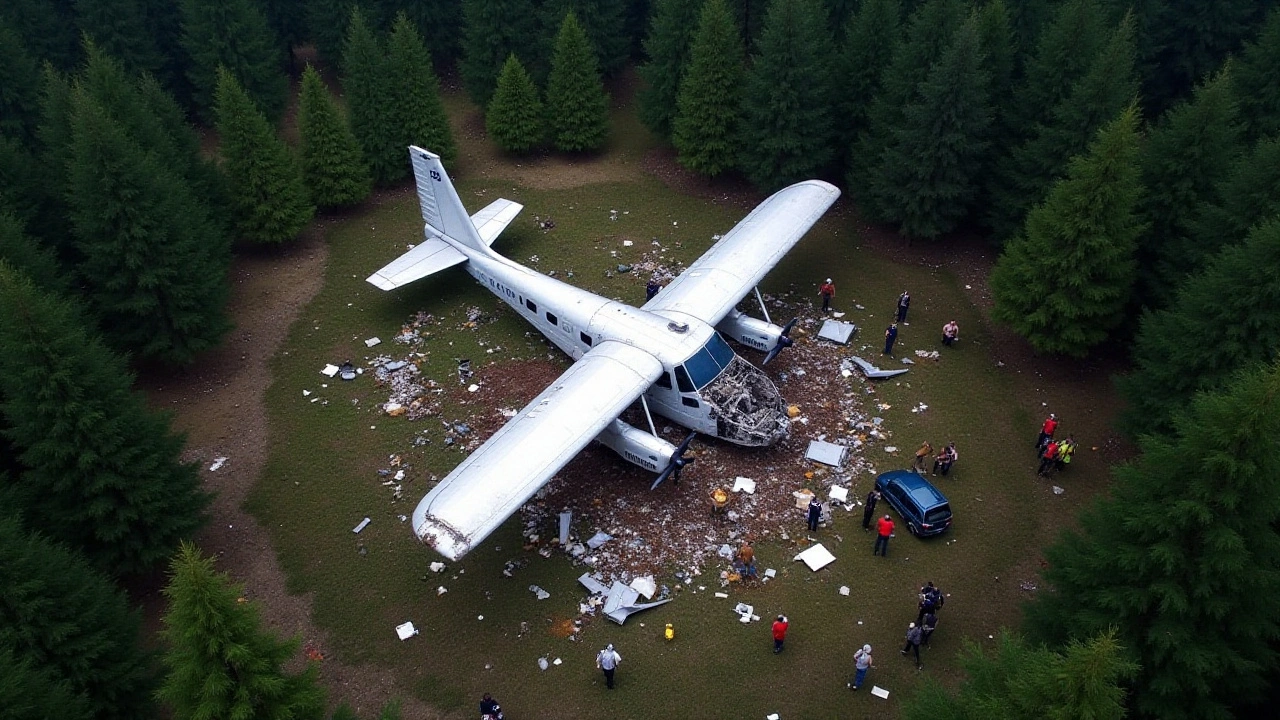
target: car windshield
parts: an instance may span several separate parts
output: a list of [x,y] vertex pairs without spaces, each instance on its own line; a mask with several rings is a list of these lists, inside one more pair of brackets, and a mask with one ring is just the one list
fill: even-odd
[[684,365],[695,387],[700,389],[715,379],[732,360],[734,356],[733,352],[718,334],[713,334],[709,342],[687,360]]
[[948,505],[944,505],[931,509],[925,516],[924,521],[931,524],[944,521],[952,515]]

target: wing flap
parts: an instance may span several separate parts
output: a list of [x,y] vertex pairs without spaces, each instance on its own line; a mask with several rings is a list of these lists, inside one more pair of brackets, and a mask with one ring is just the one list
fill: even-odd
[[691,266],[644,306],[645,310],[678,313],[715,325],[765,276],[835,202],[841,192],[835,186],[819,180],[809,180],[792,185],[773,194],[758,206]]
[[651,385],[663,370],[660,362],[647,352],[619,342],[603,342],[592,349],[451,472],[420,501],[413,514],[413,528],[419,538],[450,559],[458,559],[483,540],[552,478],[556,473]]

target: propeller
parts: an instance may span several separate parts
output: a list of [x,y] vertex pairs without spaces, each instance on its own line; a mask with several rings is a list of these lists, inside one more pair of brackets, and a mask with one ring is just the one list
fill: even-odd
[[694,462],[697,458],[685,458],[684,454],[697,433],[691,432],[676,448],[667,467],[659,474],[651,486],[651,490],[655,489],[669,477],[673,477],[678,483],[680,473],[683,467]]
[[789,334],[797,322],[799,317],[790,320],[783,328],[776,345],[765,357],[761,364],[766,365],[770,362],[784,349],[792,346],[794,342],[789,336]]

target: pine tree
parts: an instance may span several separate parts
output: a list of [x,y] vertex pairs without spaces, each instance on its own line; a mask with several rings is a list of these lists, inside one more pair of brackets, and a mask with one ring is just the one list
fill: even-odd
[[1250,151],[1239,158],[1217,190],[1215,198],[1200,206],[1194,225],[1194,234],[1197,240],[1186,250],[1195,255],[1187,261],[1189,266],[1199,267],[1220,248],[1243,241],[1253,226],[1280,213],[1280,137],[1260,140]]
[[906,702],[904,715],[907,720],[986,720],[990,718],[1089,718],[1093,720],[1120,720],[1125,717],[1125,689],[1120,683],[1136,674],[1137,666],[1127,658],[1113,631],[1106,631],[1083,642],[1073,640],[1060,650],[1032,646],[1019,635],[1003,631],[989,654],[978,644],[967,642],[960,659],[967,675],[957,694],[949,691],[940,683],[930,680]]
[[236,236],[256,244],[276,244],[294,240],[312,219],[315,209],[309,200],[298,164],[283,141],[279,138],[231,73],[222,69],[219,73],[216,102],[217,126],[222,140],[221,151],[231,188]]
[[62,268],[55,254],[52,250],[25,234],[22,222],[4,210],[0,208],[0,260],[6,261],[11,268],[24,274],[34,282],[42,290],[50,292],[65,292],[68,287],[67,273]]
[[830,63],[836,52],[823,7],[817,0],[774,0],[769,7],[753,61],[744,78],[742,121],[739,126],[742,151],[739,163],[747,177],[761,190],[773,190],[819,174],[832,163],[835,138],[835,82]]
[[839,60],[842,66],[837,78],[839,122],[838,127],[839,146],[847,150],[840,153],[843,157],[868,126],[871,104],[880,91],[882,78],[900,41],[901,0],[867,0],[848,20]]
[[693,41],[702,5],[699,0],[656,0],[650,30],[643,43],[649,61],[637,69],[645,84],[639,91],[637,100],[639,117],[649,130],[662,138],[671,139],[681,80],[690,62]]
[[629,54],[631,39],[625,34],[624,15],[624,0],[544,0],[541,10],[542,18],[543,37],[551,37],[557,34],[566,15],[571,12],[587,37],[601,73],[607,76],[613,75],[625,64]]
[[1026,611],[1029,631],[1054,643],[1116,626],[1121,641],[1141,667],[1131,695],[1137,711],[1148,717],[1207,720],[1232,718],[1231,706],[1259,701],[1267,689],[1266,675],[1276,664],[1275,638],[1280,637],[1280,514],[1280,456],[1274,446],[1280,431],[1280,366],[1274,363],[1236,374],[1220,391],[1197,395],[1186,412],[1176,415],[1172,434],[1147,434],[1138,441],[1142,454],[1135,462],[1117,468],[1109,496],[1095,502],[1080,518],[1081,531],[1067,533],[1046,551],[1049,564],[1043,578],[1056,592],[1041,593]]
[[978,32],[976,16],[959,27],[951,44],[920,85],[918,97],[904,109],[904,124],[893,131],[893,142],[880,159],[880,170],[871,191],[877,196],[877,205],[885,210],[885,218],[898,224],[903,236],[933,238],[950,231],[970,212],[979,190],[979,174],[985,154],[991,115],[988,103],[988,82]]
[[4,19],[0,17],[0,88],[0,134],[28,143],[34,139],[40,116],[40,96],[42,81],[40,68],[34,56],[30,54],[20,37],[5,24]]
[[464,34],[459,72],[469,95],[478,105],[487,106],[496,87],[496,80],[507,57],[513,53],[522,58],[535,78],[545,77],[545,56],[543,36],[539,32],[538,14],[530,11],[526,0],[463,0]]
[[10,423],[8,433],[26,470],[13,486],[29,521],[56,539],[80,550],[99,567],[113,573],[143,572],[167,556],[180,538],[187,537],[202,524],[209,497],[201,492],[195,467],[179,462],[184,439],[171,431],[167,417],[151,413],[129,387],[132,379],[122,358],[109,351],[86,328],[85,318],[66,300],[41,292],[16,270],[0,265],[0,303],[7,311],[0,314],[0,351],[15,365],[0,377],[0,410]]
[[168,671],[158,696],[172,707],[176,720],[193,720],[201,718],[254,718],[258,720],[305,720],[323,717],[324,699],[314,663],[297,675],[286,673],[282,667],[297,650],[297,641],[281,642],[263,629],[255,602],[243,602],[242,591],[226,574],[215,572],[212,558],[202,557],[195,547],[185,542],[172,561],[170,582],[164,592],[171,603],[165,617],[165,635],[169,648],[163,657]]
[[558,150],[570,152],[599,150],[607,142],[609,129],[608,98],[600,78],[597,63],[586,35],[573,13],[569,12],[565,16],[556,39],[546,94],[546,106],[552,142]]
[[389,4],[407,15],[422,36],[431,54],[434,67],[445,69],[453,67],[460,56],[463,27],[462,0],[393,0]]
[[1141,194],[1136,157],[1138,117],[1132,105],[1099,132],[1086,155],[1072,159],[1066,178],[1054,184],[1045,203],[1035,208],[1028,216],[1024,233],[1010,242],[992,272],[993,317],[1009,325],[1038,351],[1082,357],[1120,324],[1134,284],[1136,243],[1144,228],[1136,213]]
[[371,191],[371,179],[359,146],[339,109],[329,94],[319,74],[312,66],[308,65],[302,79],[298,117],[298,126],[301,143],[301,160],[303,176],[313,203],[321,208],[333,208],[357,204],[365,199]]
[[1234,83],[1248,137],[1253,140],[1280,134],[1280,78],[1274,70],[1280,66],[1280,6],[1275,6],[1270,11],[1256,39],[1246,44],[1237,64],[1233,68]]
[[507,152],[519,154],[528,152],[540,146],[545,136],[545,115],[537,88],[517,57],[513,53],[504,65],[496,90],[486,112],[486,125],[489,135],[500,148]]
[[[13,658],[44,678],[54,695],[31,700],[66,703],[68,712],[88,706],[89,717],[116,720],[149,720],[156,717],[151,695],[155,686],[149,655],[139,646],[140,624],[138,614],[130,609],[125,595],[103,575],[90,567],[80,555],[38,534],[26,531],[14,514],[0,516],[0,588],[0,649],[7,649]],[[0,661],[4,676],[12,677],[10,668]],[[5,718],[15,708],[5,703]],[[42,718],[70,717],[51,713]],[[0,277],[9,272],[0,263]]]
[[288,81],[281,69],[282,55],[265,17],[253,0],[182,0],[183,45],[191,61],[188,73],[197,110],[206,121],[215,121],[216,90],[220,85],[219,75],[223,68],[230,73],[253,101],[272,121],[279,120],[287,101]]
[[72,720],[92,720],[93,716],[88,700],[84,695],[76,693],[69,682],[58,677],[52,669],[42,668],[29,659],[19,659],[11,638],[0,638],[0,667],[5,669],[0,675],[0,707],[5,707],[7,720],[46,720],[53,718]]
[[389,185],[402,179],[408,175],[407,147],[398,142],[399,133],[392,118],[392,107],[395,101],[392,95],[389,64],[384,48],[357,6],[352,10],[343,55],[342,83],[349,109],[352,132],[360,145],[374,181],[381,185]]
[[1242,149],[1241,129],[1228,71],[1224,70],[1196,90],[1193,99],[1174,106],[1150,132],[1140,156],[1145,194],[1141,211],[1149,227],[1140,242],[1139,262],[1143,269],[1140,293],[1145,305],[1154,308],[1167,306],[1180,282],[1190,273],[1200,268],[1213,247],[1204,248],[1195,236],[1196,214],[1201,206],[1216,199],[1219,186],[1228,176]]
[[734,168],[738,160],[738,126],[741,110],[741,96],[744,71],[741,60],[743,55],[739,31],[724,0],[705,0],[695,38],[692,45],[689,66],[681,83],[673,126],[673,142],[680,165],[704,175],[714,176]]
[[5,0],[0,6],[0,20],[7,24],[26,46],[33,56],[49,63],[58,71],[71,71],[80,61],[80,32],[75,23],[73,3],[62,0],[55,2],[48,0]]
[[323,2],[312,2],[305,5],[304,17],[307,33],[325,65],[330,68],[337,68],[345,64],[344,47],[353,13],[357,5],[356,0],[327,0]]
[[156,76],[164,76],[166,60],[157,44],[155,30],[148,12],[149,8],[146,0],[74,0],[77,25],[99,48],[122,64],[130,74],[149,73]]
[[1176,411],[1186,406],[1196,392],[1220,390],[1235,371],[1257,362],[1269,362],[1280,354],[1280,217],[1275,216],[1253,228],[1244,243],[1223,248],[1202,271],[1189,277],[1167,309],[1144,315],[1133,348],[1134,370],[1117,384],[1128,405],[1123,424],[1130,434],[1166,432]]
[[431,57],[414,26],[402,12],[396,18],[388,42],[388,70],[392,104],[389,110],[393,127],[397,130],[396,143],[399,147],[403,164],[409,145],[417,145],[439,155],[447,165],[455,159],[457,150],[443,105],[439,95],[439,83],[432,67]]

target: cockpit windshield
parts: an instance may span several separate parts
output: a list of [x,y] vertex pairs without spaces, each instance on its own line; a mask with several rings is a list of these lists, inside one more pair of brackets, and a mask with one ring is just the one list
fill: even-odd
[[713,335],[707,344],[686,361],[684,365],[695,387],[700,389],[708,384],[713,380],[728,366],[735,356],[733,351],[718,333]]

